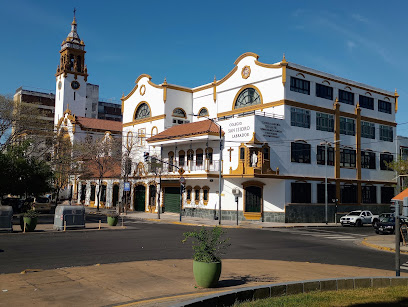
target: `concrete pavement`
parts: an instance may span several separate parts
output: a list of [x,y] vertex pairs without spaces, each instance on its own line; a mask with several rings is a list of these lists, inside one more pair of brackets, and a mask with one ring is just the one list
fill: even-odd
[[[297,262],[245,259],[241,260],[233,259],[224,259],[219,287],[212,289],[202,289],[195,286],[192,270],[192,260],[177,260],[143,261],[108,264],[95,264],[91,266],[62,268],[51,270],[26,270],[19,273],[0,275],[0,306],[27,306],[31,305],[50,306],[166,306],[170,304],[214,293],[227,291],[245,287],[267,284],[316,279],[367,276],[396,276],[394,271],[355,267],[304,262]],[[394,236],[386,235],[376,235],[365,238],[361,243],[368,247],[390,251],[394,248]],[[179,216],[175,214],[163,214],[158,221],[155,214],[147,213],[129,213],[126,218],[155,223],[179,223]],[[239,227],[246,228],[327,226],[324,224],[294,224],[247,222],[240,222]],[[189,217],[182,217],[182,223],[187,225],[204,226],[215,226],[218,221]],[[38,224],[38,233],[52,231],[52,224]],[[87,224],[86,231],[99,231],[99,223]],[[222,221],[222,227],[236,227],[235,221]],[[111,229],[105,223],[101,223],[101,230]],[[408,253],[408,247],[401,246],[401,251]],[[401,272],[401,276],[408,276],[408,273]],[[120,226],[111,227],[119,231]],[[93,213],[98,215],[103,213]]]

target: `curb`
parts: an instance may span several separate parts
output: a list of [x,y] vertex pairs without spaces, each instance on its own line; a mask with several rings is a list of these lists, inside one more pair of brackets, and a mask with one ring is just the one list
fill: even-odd
[[[395,253],[395,248],[391,248],[378,245],[367,242],[367,238],[364,238],[362,242],[360,243],[363,245],[372,248],[384,251],[386,251],[390,252]],[[408,252],[400,250],[401,255],[402,254],[407,254],[408,256]]]
[[317,291],[334,291],[361,288],[380,288],[392,286],[408,286],[408,277],[354,277],[350,278],[340,278],[316,280],[306,280],[306,281],[271,284],[261,286],[242,288],[233,291],[229,291],[198,298],[169,306],[176,307],[182,307],[187,306],[191,307],[200,306],[231,306],[238,302],[251,301],[259,299],[270,298]]

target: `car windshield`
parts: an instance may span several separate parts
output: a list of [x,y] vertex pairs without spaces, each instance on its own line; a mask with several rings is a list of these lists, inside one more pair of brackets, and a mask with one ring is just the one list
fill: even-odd
[[387,223],[395,222],[395,221],[394,217],[390,217],[386,216],[388,217],[382,217],[380,218],[380,222]]
[[349,216],[359,216],[361,212],[359,211],[354,211],[347,214]]
[[37,197],[36,200],[37,203],[48,203],[49,201],[49,199],[45,197]]

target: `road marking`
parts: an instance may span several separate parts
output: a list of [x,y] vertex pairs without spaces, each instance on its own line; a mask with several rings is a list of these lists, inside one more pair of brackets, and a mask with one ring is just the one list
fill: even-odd
[[269,229],[270,231],[274,231],[284,232],[297,235],[315,237],[320,238],[337,240],[342,241],[354,241],[362,237],[365,237],[366,235],[357,234],[343,233],[328,230],[316,229],[307,229],[301,228],[303,229],[293,229],[289,230],[283,229]]

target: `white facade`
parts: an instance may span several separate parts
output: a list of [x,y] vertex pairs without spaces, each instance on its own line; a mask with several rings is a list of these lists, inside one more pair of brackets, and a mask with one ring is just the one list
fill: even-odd
[[[139,205],[139,210],[157,210],[157,204],[148,199],[148,188],[159,181],[153,176],[143,158],[145,152],[183,168],[187,190],[183,195],[183,209],[186,214],[195,214],[209,217],[218,205],[218,162],[220,158],[218,133],[195,133],[188,135],[185,130],[197,126],[181,125],[179,135],[167,129],[174,125],[186,123],[196,123],[208,118],[214,119],[223,130],[222,177],[221,201],[224,218],[234,218],[236,204],[233,189],[242,191],[238,201],[238,211],[241,218],[252,219],[282,220],[290,205],[297,203],[322,205],[322,184],[327,176],[329,184],[329,202],[336,198],[341,205],[378,205],[387,197],[395,183],[395,173],[386,169],[382,160],[395,158],[396,148],[395,138],[396,132],[395,114],[397,110],[398,94],[334,76],[282,60],[275,64],[259,63],[257,54],[245,53],[236,60],[234,69],[222,79],[193,89],[163,83],[159,85],[152,83],[150,75],[142,75],[136,80],[134,89],[122,100],[124,142],[130,142],[128,136],[138,141],[131,154],[133,168],[129,178],[132,184],[132,201],[138,197],[138,203],[144,199],[138,194],[145,192],[145,207]],[[180,176],[176,168],[170,169],[166,168],[162,175],[162,195],[166,209],[166,199],[166,186],[174,194]],[[180,155],[186,154],[189,150],[194,152],[193,162],[180,164]],[[327,142],[333,150],[329,149],[329,165],[325,166],[325,160],[321,155]],[[197,117],[204,108],[208,111],[207,115]],[[212,151],[212,157],[205,155],[209,147]],[[160,140],[148,138],[160,134]],[[195,200],[196,188],[201,195]],[[146,172],[139,172],[142,166]],[[139,113],[144,108],[148,111]],[[212,159],[211,166],[207,160]]]

